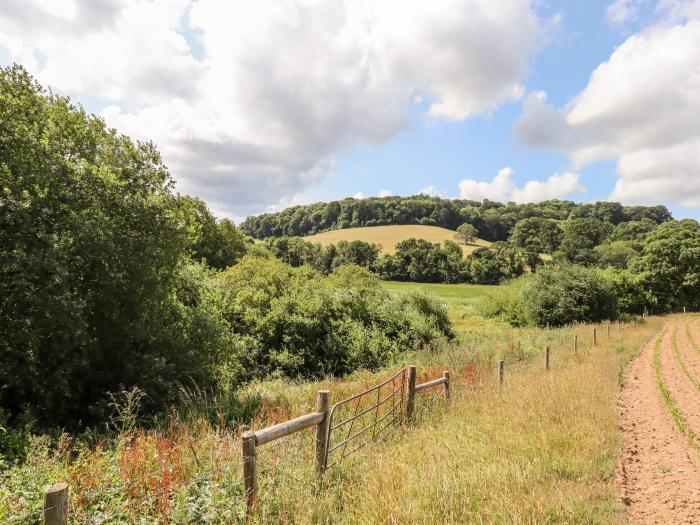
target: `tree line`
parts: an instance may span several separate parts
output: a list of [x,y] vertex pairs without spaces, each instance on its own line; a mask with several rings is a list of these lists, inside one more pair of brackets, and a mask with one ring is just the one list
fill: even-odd
[[480,201],[460,199],[448,199],[419,195],[406,197],[394,196],[390,197],[358,199],[351,198],[335,201],[290,207],[280,212],[248,217],[239,226],[245,234],[257,239],[286,236],[305,236],[330,230],[370,226],[416,224],[438,226],[454,230],[464,223],[471,224],[476,228],[478,237],[490,241],[504,241],[508,239],[517,223],[524,219],[534,217],[557,221],[581,218],[591,218],[615,226],[623,222],[648,220],[658,224],[673,219],[665,206],[626,206],[613,202],[599,202],[592,204],[578,204],[572,201],[552,200],[536,203],[521,204],[511,203],[504,204],[488,200]]
[[59,427],[73,430],[105,422],[110,410],[108,394],[137,386],[147,393],[145,409],[154,414],[176,401],[180,384],[232,393],[248,381],[270,377],[314,377],[327,374],[343,375],[359,367],[378,367],[400,352],[452,335],[444,306],[419,293],[396,298],[385,291],[376,275],[358,266],[337,264],[327,273],[279,261],[226,219],[217,219],[201,200],[177,194],[171,177],[153,143],[137,143],[105,126],[103,121],[40,86],[23,68],[15,66],[0,70],[0,454],[13,435],[6,429]]

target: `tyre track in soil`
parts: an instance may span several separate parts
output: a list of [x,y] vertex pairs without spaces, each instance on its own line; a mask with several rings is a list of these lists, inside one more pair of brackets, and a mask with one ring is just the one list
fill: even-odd
[[[620,399],[620,411],[619,426],[622,438],[617,480],[622,502],[627,507],[627,516],[633,524],[681,524],[700,523],[700,457],[697,450],[677,428],[660,392],[656,379],[654,355],[657,338],[653,338],[628,366]],[[663,378],[682,415],[696,432],[700,432],[700,411],[693,408],[700,400],[700,395],[684,375],[673,354],[672,341],[674,327],[678,327],[679,351],[685,324],[676,320],[668,321],[661,335],[660,358]]]
[[[688,335],[687,328],[690,328],[690,335],[695,341],[699,340],[697,335],[693,336],[692,329],[693,322],[689,321],[678,325],[677,340],[678,353],[692,379],[691,381],[686,376],[686,381],[690,383],[694,388],[700,402],[700,354],[694,348]],[[700,436],[700,428],[697,428],[698,432]]]

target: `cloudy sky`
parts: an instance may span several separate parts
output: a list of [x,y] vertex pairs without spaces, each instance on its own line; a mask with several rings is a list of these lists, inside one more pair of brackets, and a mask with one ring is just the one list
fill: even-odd
[[0,9],[0,64],[21,63],[44,84],[68,95],[126,135],[156,141],[181,191],[202,197],[219,214],[237,218],[294,204],[354,196],[432,194],[445,196],[525,202],[561,197],[582,201],[613,199],[628,203],[667,204],[678,217],[700,217],[700,0],[291,0],[246,2],[225,0],[3,0]]

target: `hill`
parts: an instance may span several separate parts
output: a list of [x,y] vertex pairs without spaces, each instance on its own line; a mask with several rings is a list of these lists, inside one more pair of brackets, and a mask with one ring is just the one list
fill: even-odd
[[591,204],[579,204],[569,201],[554,200],[522,204],[510,203],[504,204],[486,200],[447,199],[417,195],[418,196],[357,199],[352,198],[291,207],[278,212],[249,217],[239,225],[245,234],[257,239],[286,236],[305,236],[339,229],[392,225],[416,225],[437,226],[453,230],[463,223],[469,223],[477,228],[479,238],[491,241],[506,241],[517,221],[531,217],[560,220],[589,217],[614,225],[626,222],[647,219],[658,224],[672,219],[670,212],[663,206],[626,206],[613,202],[598,202]]
[[[308,242],[319,243],[323,245],[336,244],[340,241],[349,241],[358,240],[381,245],[383,253],[394,254],[396,244],[403,240],[411,238],[423,239],[433,243],[441,243],[447,240],[456,241],[454,237],[455,232],[445,228],[435,226],[415,225],[394,225],[390,226],[383,226],[363,227],[329,231],[305,237]],[[489,246],[490,242],[478,238],[474,244],[466,245],[462,242],[458,242],[466,255],[470,253],[479,247]]]

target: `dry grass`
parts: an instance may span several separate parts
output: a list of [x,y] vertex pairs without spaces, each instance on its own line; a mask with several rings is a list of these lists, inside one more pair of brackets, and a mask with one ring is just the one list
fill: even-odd
[[659,328],[657,319],[644,326],[624,328],[623,338],[601,336],[595,349],[586,338],[576,356],[569,347],[553,347],[551,372],[545,372],[539,358],[508,367],[505,387],[498,389],[489,373],[486,384],[456,389],[452,405],[446,412],[425,414],[414,428],[407,429],[390,446],[372,451],[346,468],[330,473],[328,484],[322,490],[286,498],[286,492],[277,493],[274,514],[266,506],[260,519],[286,523],[428,523],[612,523],[624,520],[612,483],[617,450],[616,411],[621,367]]
[[[323,245],[336,244],[342,240],[349,241],[358,240],[381,245],[383,253],[394,254],[396,244],[403,240],[411,238],[424,239],[433,243],[441,243],[447,240],[458,242],[454,238],[455,232],[441,227],[421,225],[394,225],[390,226],[383,226],[365,227],[334,230],[306,237],[305,240]],[[478,239],[472,244],[466,245],[458,241],[465,255],[469,254],[479,247],[490,246],[488,241]]]
[[[660,321],[653,318],[645,325],[624,327],[620,338],[614,329],[608,339],[604,326],[598,327],[599,345],[593,348],[591,325],[555,330],[512,330],[475,334],[456,346],[441,346],[403,356],[402,361],[418,364],[420,380],[438,376],[443,369],[450,369],[454,379],[452,404],[446,408],[439,391],[418,393],[416,424],[402,428],[383,444],[369,447],[331,470],[320,483],[313,472],[313,432],[306,431],[259,448],[260,496],[257,523],[425,523],[610,523],[623,520],[611,482],[617,451],[616,412],[622,366],[659,329]],[[115,442],[89,448],[64,440],[57,449],[37,441],[27,465],[0,472],[0,520],[39,508],[42,485],[61,480],[70,482],[74,523],[229,523],[243,520],[239,433],[200,422],[175,419],[167,429],[122,436]],[[402,365],[398,362],[392,369],[376,373],[360,372],[343,381],[329,380],[309,383],[269,382],[250,386],[247,393],[264,399],[253,425],[257,427],[311,410],[316,390],[329,387],[335,401],[377,383]],[[500,358],[507,359],[505,387],[496,387],[493,367]],[[552,346],[551,372],[543,371],[542,350],[545,344]],[[579,354],[574,354],[571,347],[574,331],[579,334]],[[23,523],[40,523],[37,517]]]

